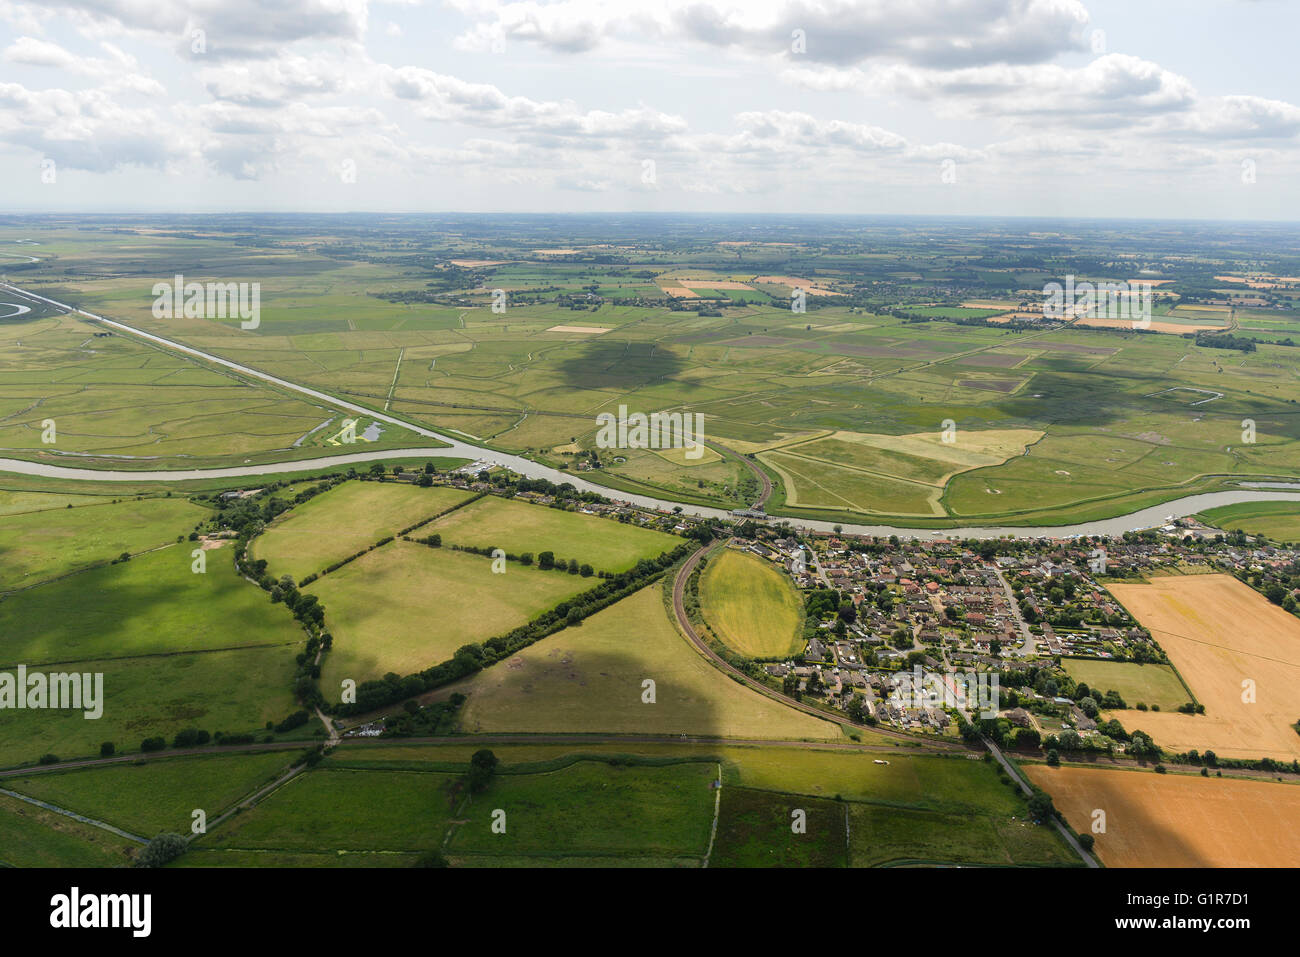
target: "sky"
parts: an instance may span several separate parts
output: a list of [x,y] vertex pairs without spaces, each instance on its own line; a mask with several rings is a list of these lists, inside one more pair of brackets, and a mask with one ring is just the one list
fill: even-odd
[[689,211],[770,214],[907,214],[1300,221],[1300,73],[1295,66],[1300,3],[1278,0],[622,0],[276,0],[0,0],[0,212],[406,211],[507,212]]

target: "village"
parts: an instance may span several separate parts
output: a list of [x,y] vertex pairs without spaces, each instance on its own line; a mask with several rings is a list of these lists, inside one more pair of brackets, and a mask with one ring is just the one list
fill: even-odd
[[[732,544],[785,569],[807,598],[806,645],[801,657],[762,663],[762,669],[786,694],[840,711],[857,721],[943,735],[957,735],[954,716],[970,722],[999,716],[1016,728],[1099,736],[1096,710],[1084,713],[1060,664],[1065,658],[1154,664],[1168,661],[1156,641],[1105,589],[1107,580],[1131,580],[1153,572],[1191,574],[1215,571],[1245,575],[1259,587],[1273,575],[1286,579],[1298,556],[1295,550],[1228,534],[1188,518],[1120,538],[1008,539],[982,541],[871,539],[837,536],[798,537],[778,527],[746,522]],[[1003,689],[992,711],[953,695],[951,679],[944,694],[917,695],[921,675],[998,675]],[[1105,689],[1081,686],[1101,700]],[[1281,603],[1294,604],[1290,589]]]

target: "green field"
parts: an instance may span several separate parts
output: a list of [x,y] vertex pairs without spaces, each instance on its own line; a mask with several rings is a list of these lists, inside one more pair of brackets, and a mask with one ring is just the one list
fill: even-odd
[[682,541],[675,536],[607,519],[489,496],[443,517],[419,534],[440,533],[445,543],[492,548],[499,547],[512,554],[553,552],[557,559],[577,559],[580,564],[590,564],[596,569],[615,573],[630,570],[641,558],[653,558],[678,546]]
[[1240,529],[1252,535],[1263,535],[1277,542],[1300,542],[1300,502],[1248,502],[1212,509],[1195,516],[1203,522],[1230,532]]
[[1062,664],[1066,672],[1078,682],[1087,684],[1098,700],[1106,691],[1115,690],[1131,709],[1138,703],[1157,706],[1163,710],[1174,710],[1193,699],[1174,670],[1169,665],[1069,658],[1062,658]]
[[175,541],[208,518],[209,511],[180,498],[135,500],[124,499],[114,504],[111,499],[99,499],[96,505],[0,515],[0,590],[28,586],[77,569],[112,560],[124,552],[134,553]]
[[[668,617],[659,585],[647,587],[575,626],[553,635],[461,683],[457,688],[470,696],[462,715],[462,727],[469,732],[587,732],[696,734],[757,738],[837,739],[841,736],[837,725],[793,710],[742,686],[720,672],[685,641]],[[655,704],[642,703],[645,680],[655,681]]]
[[328,625],[335,639],[322,671],[322,687],[327,695],[336,695],[346,677],[359,683],[393,672],[405,675],[448,660],[462,644],[483,641],[513,629],[568,598],[594,586],[598,579],[510,563],[502,574],[494,573],[492,559],[447,548],[434,548],[399,540],[377,549],[308,585],[307,592],[317,595],[327,610]]
[[[0,322],[0,446],[30,457],[49,459],[51,452],[105,467],[174,466],[267,457],[298,447],[305,454],[320,453],[323,435],[312,430],[336,413],[311,401],[270,388],[266,384],[148,344],[125,334],[102,335],[103,327],[82,318],[58,315],[21,322]],[[405,430],[390,428],[382,440],[391,446],[416,437]],[[133,305],[152,303],[145,284]]]
[[[842,867],[847,865],[845,818],[847,805],[833,801],[741,788],[724,788],[715,847],[710,862],[711,867]],[[796,833],[793,829],[797,812],[802,812],[804,832]]]
[[803,611],[799,593],[787,575],[759,557],[734,549],[724,549],[711,559],[700,580],[701,609],[705,619],[723,641],[735,651],[751,657],[768,658],[788,656],[802,650]]
[[[451,771],[393,771],[321,767],[288,782],[255,807],[232,818],[194,843],[195,858],[184,863],[278,863],[282,866],[347,866],[367,862],[409,866],[415,854],[440,849],[458,866],[515,866],[526,864],[698,865],[706,850],[714,813],[716,766],[708,761],[684,761],[648,766],[625,766],[608,762],[578,760],[538,772],[502,766],[485,792],[473,796],[463,787],[463,761]],[[505,833],[494,833],[491,826],[496,810],[505,811]]]
[[203,552],[206,572],[192,572],[194,542],[164,547],[121,563],[99,567],[10,595],[0,605],[0,665],[28,665],[261,645],[288,645],[306,640],[303,632],[284,607],[271,604],[266,594],[235,573],[232,544]]
[[[911,224],[923,252],[880,225],[827,243],[820,226],[808,226],[785,247],[684,242],[677,226],[613,244],[596,232],[568,239],[580,253],[537,259],[519,234],[540,242],[529,224],[498,225],[471,240],[457,224],[431,221],[417,233],[390,222],[394,237],[344,222],[309,228],[263,225],[267,245],[248,245],[246,222],[213,222],[202,237],[162,231],[118,235],[49,224],[4,227],[2,241],[33,231],[51,259],[22,267],[22,280],[105,314],[317,389],[352,396],[410,420],[556,465],[569,460],[556,448],[593,449],[597,414],[625,404],[634,411],[683,409],[704,415],[709,437],[751,451],[848,430],[886,437],[937,433],[948,418],[957,423],[956,451],[970,435],[1004,428],[1047,433],[1030,451],[935,484],[932,465],[899,454],[880,456],[830,442],[765,453],[780,482],[768,510],[815,517],[894,516],[937,522],[1058,524],[1119,514],[1247,477],[1278,478],[1300,473],[1300,435],[1289,423],[1300,354],[1266,339],[1300,327],[1286,297],[1240,313],[1244,332],[1271,330],[1252,353],[1212,348],[1175,335],[1071,327],[1048,330],[962,324],[999,311],[949,304],[974,300],[1029,308],[1056,266],[1049,255],[1015,270],[965,266],[989,250],[989,237]],[[60,422],[56,452],[87,452],[122,468],[144,468],[150,458],[204,462],[318,455],[338,426],[339,412],[116,335],[94,339],[92,323],[53,316],[0,324],[0,440],[28,455],[46,454],[38,427],[46,414]],[[738,460],[703,464],[635,453],[600,457],[610,486],[731,507],[753,500]],[[262,282],[265,310],[257,331],[204,319],[155,319],[147,274],[218,278],[236,269]],[[1142,231],[1134,240],[1175,279],[1211,268],[1196,237]],[[706,284],[794,271],[850,295],[815,298],[806,317],[783,308],[789,285],[764,283],[756,294]],[[668,307],[652,280],[682,274],[698,275],[701,291],[717,290],[720,316]],[[472,261],[444,301],[429,301],[429,262]],[[1158,307],[1164,322],[1223,317],[1224,311],[1167,300]],[[1106,258],[1120,238],[1081,231],[1068,240],[1079,254]],[[496,284],[524,298],[501,317],[485,308]],[[394,425],[366,447],[397,450],[418,438]],[[555,297],[586,290],[607,298],[575,309]],[[548,332],[553,326],[577,324],[609,330],[598,335]],[[1259,442],[1241,442],[1242,417],[1258,422]],[[1273,258],[1272,238],[1255,235],[1255,258]],[[592,261],[597,247],[617,251],[618,263]],[[1041,236],[1023,243],[1030,260]]]
[[281,516],[257,539],[251,551],[253,558],[267,560],[269,571],[275,578],[287,573],[298,581],[399,531],[467,500],[471,493],[440,486],[424,488],[404,483],[353,481],[344,483],[297,506]]
[[228,651],[202,652],[82,662],[75,665],[75,672],[103,673],[103,717],[87,720],[81,711],[49,710],[0,710],[0,767],[34,763],[43,754],[52,753],[64,760],[98,756],[102,741],[113,741],[120,751],[136,751],[144,738],[161,735],[169,740],[180,730],[191,728],[237,733],[259,731],[268,720],[278,722],[297,708],[291,692],[295,671],[293,648],[253,648]]
[[1045,866],[1058,867],[1078,864],[1077,860],[1050,826],[1033,824],[1023,812],[1013,820],[990,817],[896,808],[867,804],[851,804],[849,814],[851,867],[900,866],[938,866],[950,864],[985,866]]
[[[861,866],[910,864],[1036,865],[1077,866],[1078,860],[1052,829],[1027,824],[1025,803],[1019,792],[999,777],[993,764],[964,753],[946,756],[744,745],[624,743],[583,745],[577,754],[571,744],[525,744],[492,746],[506,773],[534,776],[569,767],[576,759],[649,763],[691,760],[721,763],[723,785],[718,840],[709,866],[792,865],[802,863]],[[461,768],[478,746],[472,743],[429,746],[393,741],[346,745],[327,760],[330,766],[415,771],[451,771]],[[807,834],[792,834],[790,812],[797,807],[809,812]]]
[[140,845],[105,830],[32,805],[0,793],[0,867],[23,867],[42,868],[65,867],[87,868],[129,866]]
[[44,511],[52,509],[64,509],[70,504],[74,506],[97,504],[103,504],[112,498],[108,495],[89,495],[67,494],[55,492],[36,492],[19,489],[14,490],[0,489],[0,517],[32,512]]
[[295,753],[276,752],[153,759],[142,765],[118,764],[98,768],[50,772],[7,780],[5,787],[148,838],[165,831],[190,835],[193,810],[202,809],[210,822],[237,801],[286,770]]
[[[450,857],[608,857],[611,863],[624,856],[662,859],[702,858],[707,847],[714,809],[715,766],[705,761],[655,767],[624,767],[594,762],[581,762],[544,773],[499,775],[487,792],[472,799],[458,814],[465,822],[455,829],[447,850]],[[506,811],[506,833],[491,832],[491,812],[498,808]]]
[[208,849],[270,850],[275,851],[398,851],[419,852],[439,850],[457,802],[457,774],[338,770],[320,769],[297,776],[252,809],[235,816],[194,843],[196,847]]

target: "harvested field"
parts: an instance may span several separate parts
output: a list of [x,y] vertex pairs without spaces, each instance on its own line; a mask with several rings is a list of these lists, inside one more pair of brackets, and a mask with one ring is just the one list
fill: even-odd
[[[1300,621],[1230,575],[1160,576],[1145,584],[1114,584],[1110,590],[1155,637],[1207,712],[1198,716],[1167,712],[1148,713],[1135,720],[1130,712],[1119,717],[1153,736],[1157,744],[1169,750],[1210,749],[1222,757],[1255,758],[1266,756],[1289,760],[1300,756],[1300,736],[1292,726],[1300,716]],[[1246,682],[1253,682],[1253,700],[1249,700]]]
[[1053,768],[1037,764],[1024,766],[1032,781],[1049,793],[1070,824],[1080,833],[1091,833],[1094,809],[1106,811],[1106,833],[1095,835],[1097,854],[1108,867],[1294,867],[1300,858],[1300,787],[1276,782],[1164,774],[1136,771],[1069,767]]
[[[1164,322],[1153,320],[1147,325],[1142,327],[1151,331],[1175,334],[1183,334],[1204,331],[1211,332],[1224,331],[1230,328],[1228,324],[1212,325],[1208,323],[1186,323]],[[1078,320],[1077,324],[1081,326],[1126,329],[1135,329],[1135,320],[1130,319],[1086,317]]]
[[753,281],[757,283],[763,283],[788,286],[792,288],[800,288],[807,292],[815,295],[836,296],[845,295],[842,293],[833,291],[815,280],[810,280],[787,276],[758,276]]
[[722,280],[705,278],[699,279],[694,279],[683,277],[675,277],[673,281],[685,287],[694,288],[753,291],[753,287],[748,283],[730,280]]
[[548,332],[588,334],[601,334],[612,331],[607,327],[565,325],[556,325],[544,330]]

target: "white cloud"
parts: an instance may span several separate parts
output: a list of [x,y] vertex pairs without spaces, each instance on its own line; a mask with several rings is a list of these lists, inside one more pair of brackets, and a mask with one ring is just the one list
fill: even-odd
[[[613,40],[658,46],[668,43],[692,43],[764,56],[773,55],[844,64],[884,58],[940,68],[989,63],[1029,63],[1046,61],[1061,51],[1084,48],[1088,13],[1079,0],[882,0],[659,0],[655,4],[632,5],[593,0],[496,2],[492,0],[461,0],[451,3],[473,22],[458,40],[466,49],[487,49],[494,40],[518,40],[561,53],[583,53]],[[803,31],[805,53],[792,53],[794,31]]]

